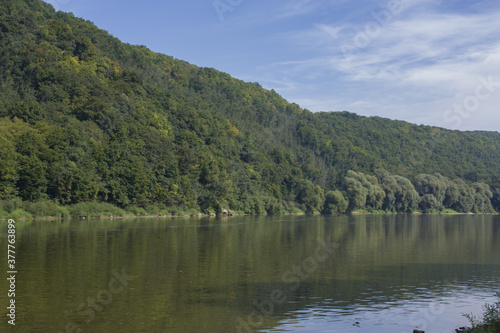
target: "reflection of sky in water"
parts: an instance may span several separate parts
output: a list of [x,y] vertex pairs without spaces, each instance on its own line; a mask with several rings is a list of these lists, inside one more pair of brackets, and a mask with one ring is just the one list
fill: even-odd
[[[462,314],[467,313],[482,314],[482,308],[485,303],[493,303],[498,299],[493,296],[500,288],[500,278],[495,281],[469,281],[469,285],[474,284],[473,289],[465,284],[457,285],[446,285],[431,292],[424,288],[403,288],[394,291],[394,294],[399,295],[398,299],[391,299],[377,291],[363,293],[361,298],[350,304],[344,301],[310,299],[311,303],[304,309],[285,314],[288,318],[281,321],[281,325],[271,330],[263,330],[259,332],[292,332],[299,333],[322,332],[379,332],[410,333],[416,328],[423,329],[429,332],[439,332],[450,333],[460,326],[468,325],[468,321]],[[411,289],[415,289],[415,293],[408,292]]]

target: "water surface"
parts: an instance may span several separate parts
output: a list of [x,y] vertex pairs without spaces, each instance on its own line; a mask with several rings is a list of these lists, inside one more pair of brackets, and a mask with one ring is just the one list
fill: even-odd
[[[482,304],[495,301],[494,293],[500,290],[500,216],[389,216],[299,216],[174,219],[151,219],[17,222],[16,328],[9,327],[5,315],[0,325],[0,331],[15,332],[211,332],[410,332],[416,327],[432,332],[448,332],[468,322],[461,313],[481,313]],[[6,279],[0,281],[0,304],[8,305]],[[1,253],[6,253],[6,223],[2,223]],[[0,261],[0,270],[6,274],[6,259]]]

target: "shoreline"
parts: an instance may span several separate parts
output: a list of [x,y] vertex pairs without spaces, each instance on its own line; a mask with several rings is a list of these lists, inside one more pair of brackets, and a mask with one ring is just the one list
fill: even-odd
[[355,211],[350,213],[332,214],[327,215],[319,213],[308,214],[303,212],[288,212],[280,214],[245,214],[247,213],[228,215],[206,214],[201,213],[195,214],[167,215],[136,215],[114,216],[91,216],[69,217],[55,217],[51,216],[39,217],[19,217],[21,218],[4,217],[0,218],[0,221],[5,221],[12,219],[19,221],[52,221],[75,220],[85,220],[96,219],[103,220],[126,219],[175,219],[198,218],[229,218],[239,216],[268,216],[291,215],[308,215],[339,216],[346,215],[344,216],[359,215],[445,215],[449,216],[458,215],[466,215],[470,216],[479,215],[500,215],[499,213],[475,213],[445,212],[447,213],[439,212],[434,213],[414,212],[410,213],[388,212],[363,212]]
[[[49,216],[43,217],[32,217],[10,218],[4,217],[0,218],[0,221],[6,221],[10,219],[14,219],[18,221],[24,221],[35,220],[42,221],[77,220],[82,220],[99,219],[103,220],[126,219],[150,219],[154,218],[161,219],[167,219],[172,218],[172,219],[195,218],[229,218],[239,216],[274,216],[267,214],[246,214],[248,213],[229,215],[225,215],[207,214],[200,213],[196,214],[167,215],[136,215],[114,216],[92,216],[70,217],[53,217]],[[291,213],[275,214],[276,216],[283,215],[308,215],[305,213]],[[319,214],[310,214],[313,215],[321,215]],[[338,214],[341,215],[347,215],[345,214]]]

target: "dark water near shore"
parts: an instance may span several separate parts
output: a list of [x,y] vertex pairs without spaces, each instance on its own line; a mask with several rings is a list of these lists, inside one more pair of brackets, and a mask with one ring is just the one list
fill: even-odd
[[18,273],[16,277],[16,327],[7,324],[8,289],[7,277],[7,223],[2,222],[0,270],[5,277],[0,280],[0,304],[3,309],[0,332],[180,332],[410,332],[417,327],[430,332],[452,332],[454,328],[468,323],[461,313],[481,313],[482,304],[495,301],[494,293],[500,291],[500,216],[308,216],[238,217],[227,219],[160,219],[17,222],[16,260]]

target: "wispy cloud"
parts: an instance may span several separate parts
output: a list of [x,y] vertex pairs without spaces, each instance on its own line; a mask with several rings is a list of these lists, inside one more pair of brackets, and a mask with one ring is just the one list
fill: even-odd
[[[341,46],[352,42],[358,32],[363,32],[363,24],[334,24],[316,23],[311,29],[292,33],[285,37],[294,44],[308,51],[308,56],[297,60],[270,64],[269,68],[274,67],[287,81],[300,80],[302,84],[300,90],[309,91],[315,87],[324,93],[316,92],[315,96],[326,101],[331,100],[332,90],[342,84],[349,84],[355,91],[342,94],[340,106],[352,107],[354,111],[362,113],[381,113],[397,110],[407,120],[433,119],[435,125],[450,126],[442,121],[443,108],[454,103],[455,99],[474,90],[479,78],[492,75],[500,82],[500,20],[500,10],[472,14],[461,12],[442,12],[435,5],[422,6],[423,1],[409,0],[404,2],[404,8],[397,17],[393,17],[387,24],[379,26],[380,31],[372,34],[367,42],[346,52]],[[481,113],[477,112],[477,117],[499,121],[499,111],[491,102],[481,104]],[[296,91],[299,100],[309,100],[300,91]],[[303,106],[319,110],[309,105],[325,105],[326,103],[317,102]],[[369,106],[377,109],[369,111],[362,109]],[[367,26],[376,19],[368,18]],[[304,89],[304,85],[309,85],[311,89]],[[330,91],[323,89],[328,86]]]
[[297,0],[295,1],[287,1],[281,9],[281,13],[275,16],[276,19],[281,19],[299,15],[302,15],[310,13],[316,9],[318,2],[313,0]]

